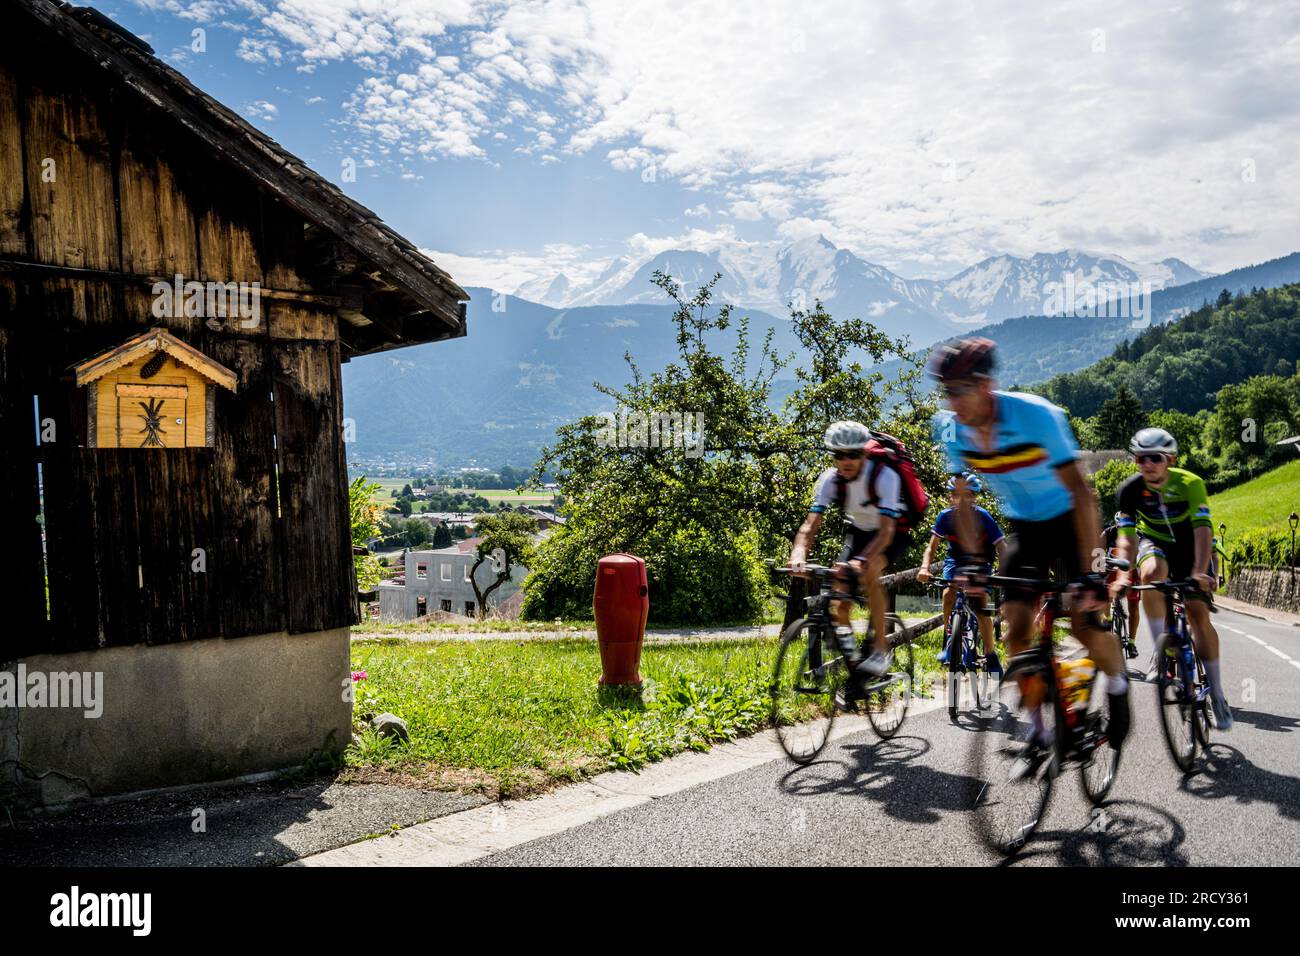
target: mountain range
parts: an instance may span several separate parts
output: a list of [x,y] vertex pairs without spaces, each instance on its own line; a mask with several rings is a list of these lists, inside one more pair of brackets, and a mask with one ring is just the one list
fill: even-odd
[[671,276],[691,292],[720,272],[723,277],[714,289],[717,300],[784,316],[790,306],[807,309],[818,299],[831,314],[849,314],[865,318],[891,334],[909,333],[915,342],[929,342],[974,326],[1028,314],[1059,314],[1073,309],[1054,308],[1054,290],[1062,289],[1068,276],[1074,288],[1092,287],[1106,299],[1147,282],[1153,291],[1202,279],[1206,274],[1173,257],[1154,263],[1135,263],[1122,257],[1072,249],[1023,257],[1004,255],[990,257],[946,279],[906,279],[884,267],[869,262],[818,234],[782,247],[761,248],[726,242],[706,251],[673,249],[639,262],[624,257],[613,260],[591,284],[580,287],[562,273],[525,282],[513,292],[520,298],[555,307],[644,304],[662,303],[664,294],[651,283],[656,270]]
[[[630,353],[644,372],[659,369],[676,355],[672,309],[658,289],[643,302],[558,308],[485,288],[469,288],[467,337],[358,358],[343,365],[344,413],[356,423],[356,441],[347,446],[350,463],[368,468],[383,464],[417,467],[532,465],[541,447],[553,441],[556,428],[583,415],[614,408],[611,400],[591,387],[596,380],[617,388],[630,378],[624,354]],[[1138,333],[1129,318],[1026,315],[977,326],[938,322],[939,334],[904,325],[890,330],[910,335],[914,347],[924,347],[956,334],[982,333],[998,341],[1002,385],[1030,385],[1087,366]],[[1151,296],[1152,317],[1161,322],[1215,300],[1222,288],[1234,292],[1300,282],[1300,252],[1296,254],[1161,290]],[[996,257],[981,265],[1004,260],[1005,269],[987,268],[982,275],[1003,279],[983,287],[990,303],[1012,303],[1007,277],[1042,276],[1049,257]],[[771,328],[779,353],[797,349],[787,313],[745,308],[755,343]],[[831,272],[822,290],[849,288],[832,283],[842,249],[830,253],[825,243],[791,247],[790,267],[808,275],[811,262],[819,259]],[[727,350],[735,327],[715,340],[715,350]],[[1190,275],[1166,259],[1171,278]],[[922,314],[922,299],[908,299],[914,315]],[[776,381],[773,393],[784,394],[793,383]],[[845,314],[832,297],[827,307],[834,316]],[[965,271],[966,289],[976,286],[971,270]],[[862,274],[845,264],[843,276]],[[1076,266],[1095,264],[1076,257]],[[704,271],[714,263],[695,262]],[[729,289],[745,287],[739,278]]]

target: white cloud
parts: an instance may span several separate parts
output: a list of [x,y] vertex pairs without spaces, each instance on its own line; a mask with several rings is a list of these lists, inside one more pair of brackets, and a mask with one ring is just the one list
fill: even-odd
[[[532,128],[530,151],[540,162],[587,151],[606,157],[614,171],[646,173],[715,195],[714,206],[743,222],[787,234],[814,220],[831,239],[883,264],[942,272],[996,252],[1027,252],[1090,244],[1142,260],[1175,253],[1212,269],[1259,260],[1294,248],[1294,210],[1300,203],[1300,97],[1300,6],[1278,0],[1245,6],[1092,4],[1047,0],[1031,9],[1013,0],[966,6],[927,0],[906,4],[845,5],[834,0],[719,5],[667,0],[591,3],[555,0],[264,0],[258,36],[307,68],[345,60],[368,72],[346,109],[365,137],[424,154],[490,159],[497,132],[514,122]],[[137,0],[195,21],[254,7],[248,0]],[[1094,52],[1094,29],[1105,30],[1105,52]]]
[[252,118],[267,121],[273,120],[278,114],[278,109],[276,105],[266,100],[259,100],[245,106],[245,113]]

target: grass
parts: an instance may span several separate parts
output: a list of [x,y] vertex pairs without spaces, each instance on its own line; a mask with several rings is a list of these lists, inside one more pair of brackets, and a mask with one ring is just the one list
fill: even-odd
[[[755,732],[769,725],[769,682],[777,648],[776,639],[696,642],[645,645],[640,670],[647,683],[641,694],[596,688],[600,665],[598,646],[590,640],[410,643],[393,637],[354,642],[352,650],[353,669],[366,671],[366,679],[356,683],[358,724],[366,715],[389,711],[407,720],[411,738],[405,746],[364,729],[345,755],[349,778],[479,792],[495,797],[518,797],[610,769],[634,769],[684,750],[707,750],[712,744]],[[933,670],[940,637],[934,632],[916,645],[917,668]],[[805,712],[789,716],[815,717],[809,704]]]
[[1229,540],[1248,530],[1255,528],[1287,528],[1287,518],[1292,511],[1300,512],[1300,459],[1283,465],[1247,482],[1210,497],[1209,505],[1216,532],[1219,523],[1226,523]]
[[[503,500],[513,504],[550,505],[554,493],[549,491],[541,491],[518,494],[512,489],[479,489],[449,488],[448,493],[455,494],[462,493],[468,496],[480,495],[493,504]],[[413,482],[412,477],[377,477],[366,479],[380,485],[379,502],[385,504],[391,501],[395,492],[400,492],[404,486]]]

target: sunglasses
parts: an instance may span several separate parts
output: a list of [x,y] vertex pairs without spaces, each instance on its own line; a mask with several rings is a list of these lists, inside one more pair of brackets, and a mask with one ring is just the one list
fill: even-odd
[[1146,453],[1136,455],[1135,459],[1138,464],[1159,464],[1165,460],[1165,455],[1160,453]]
[[857,460],[863,457],[862,451],[834,451],[832,454],[833,459],[837,461],[844,460]]

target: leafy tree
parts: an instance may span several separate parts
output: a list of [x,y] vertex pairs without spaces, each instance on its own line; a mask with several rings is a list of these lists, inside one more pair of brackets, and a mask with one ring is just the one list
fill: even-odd
[[[382,510],[378,502],[378,493],[382,487],[377,483],[369,482],[362,476],[353,480],[349,486],[349,508],[351,531],[351,543],[355,546],[364,547],[371,540],[379,536]],[[381,566],[373,554],[353,555],[358,590],[368,591],[376,587],[382,578]]]
[[[919,386],[919,370],[904,346],[860,319],[835,320],[817,303],[811,311],[792,311],[791,325],[806,360],[794,367],[796,387],[781,403],[773,395],[772,380],[795,361],[774,351],[770,331],[760,344],[751,341],[748,318],[734,318],[731,307],[712,304],[713,279],[687,300],[672,279],[657,273],[654,281],[672,300],[677,355],[662,370],[647,374],[626,354],[632,380],[621,390],[597,383],[596,389],[614,401],[624,423],[662,414],[700,414],[700,427],[684,443],[646,447],[596,415],[559,428],[555,444],[545,449],[530,478],[535,485],[549,469],[560,487],[567,521],[540,544],[525,587],[525,617],[589,616],[597,558],[613,552],[632,552],[647,559],[653,621],[702,623],[751,620],[761,613],[766,593],[760,558],[787,554],[790,540],[805,516],[815,477],[828,464],[819,439],[829,421],[846,418],[881,425],[908,443],[932,489],[937,488],[942,469],[930,438],[929,419],[935,407]],[[893,383],[862,363],[891,357],[910,358],[908,369]],[[823,560],[840,547],[830,521],[822,541]],[[890,398],[901,398],[896,415],[886,419],[884,408]],[[718,340],[732,342],[728,355],[713,351]]]
[[406,498],[412,498],[414,494],[411,483],[406,483],[403,487],[399,497]]
[[1103,527],[1111,522],[1116,509],[1116,497],[1120,485],[1137,471],[1136,466],[1130,458],[1109,461],[1090,477],[1096,493],[1103,523]]
[[437,549],[450,547],[453,543],[451,532],[446,525],[440,525],[433,530],[432,541],[432,548]]
[[[510,578],[515,566],[529,566],[533,552],[532,537],[536,530],[536,522],[531,518],[513,511],[482,517],[475,528],[480,539],[476,548],[476,559],[470,570],[470,581],[475,593],[480,619],[485,617],[491,595]],[[477,572],[486,563],[491,563],[495,572],[495,580],[486,588],[480,587]]]
[[1133,435],[1147,425],[1148,416],[1134,391],[1126,385],[1121,385],[1115,395],[1104,402],[1096,417],[1094,427],[1096,440],[1102,448],[1127,448]]
[[396,506],[401,513],[406,517],[410,517],[412,513],[412,502],[410,498],[406,497],[401,497],[396,501]]

